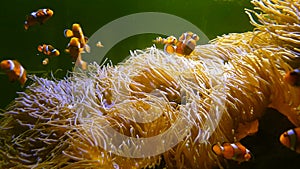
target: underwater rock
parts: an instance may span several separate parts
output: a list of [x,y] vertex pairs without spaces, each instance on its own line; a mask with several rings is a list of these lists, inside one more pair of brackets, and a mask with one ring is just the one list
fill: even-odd
[[[296,126],[300,126],[300,117],[297,110],[299,103],[299,90],[284,82],[284,74],[296,65],[298,39],[297,32],[298,15],[294,14],[299,8],[299,3],[291,0],[281,1],[254,0],[253,2],[263,13],[250,12],[257,16],[261,25],[250,19],[257,28],[252,32],[228,34],[212,40],[209,44],[196,46],[194,51],[187,57],[166,54],[162,50],[151,47],[147,49],[134,51],[127,60],[115,66],[109,64],[101,66],[95,63],[88,65],[87,70],[82,72],[75,72],[68,78],[58,81],[44,79],[33,76],[35,83],[28,87],[3,114],[0,123],[0,167],[5,168],[138,168],[153,167],[163,160],[167,168],[209,168],[226,166],[226,160],[215,155],[211,148],[213,144],[227,142],[236,142],[258,130],[257,120],[261,118],[267,107],[275,108],[285,115]],[[153,137],[162,145],[143,146]],[[173,135],[165,135],[170,131],[174,131]],[[136,142],[142,139],[146,142]]]

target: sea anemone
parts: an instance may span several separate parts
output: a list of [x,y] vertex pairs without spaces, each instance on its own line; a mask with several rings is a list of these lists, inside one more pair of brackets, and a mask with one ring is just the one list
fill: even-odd
[[[0,156],[2,168],[138,168],[154,167],[163,160],[167,168],[212,168],[216,166],[222,168],[226,163],[225,159],[215,155],[211,149],[212,144],[226,142],[236,142],[248,135],[257,131],[257,121],[263,114],[267,107],[275,108],[288,117],[294,125],[300,126],[300,117],[297,108],[299,104],[299,90],[290,86],[284,81],[284,74],[297,64],[298,42],[298,17],[299,3],[291,0],[281,1],[255,0],[251,2],[263,13],[248,10],[251,21],[256,27],[255,31],[238,34],[234,33],[216,38],[208,44],[196,46],[193,52],[188,56],[169,55],[154,46],[146,49],[134,51],[126,61],[114,66],[110,64],[100,65],[93,63],[88,66],[86,71],[73,72],[71,76],[59,81],[40,78],[34,76],[30,77],[35,81],[25,92],[20,92],[14,103],[4,112],[0,122]],[[251,13],[258,17],[259,24],[252,18]]]

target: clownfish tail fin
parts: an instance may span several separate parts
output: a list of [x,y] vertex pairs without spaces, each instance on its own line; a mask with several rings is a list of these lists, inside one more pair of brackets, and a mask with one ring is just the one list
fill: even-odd
[[85,44],[84,48],[87,53],[90,53],[91,50],[89,45],[87,44]]
[[24,29],[27,30],[29,29],[29,26],[27,21],[25,21],[24,25]]
[[212,146],[212,151],[217,155],[221,155],[222,153],[222,149],[218,143],[214,144]]

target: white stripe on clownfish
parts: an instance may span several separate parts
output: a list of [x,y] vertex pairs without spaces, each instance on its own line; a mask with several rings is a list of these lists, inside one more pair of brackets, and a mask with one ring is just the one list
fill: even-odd
[[23,75],[24,71],[23,65],[22,67],[20,64],[20,72],[19,79],[21,79]]
[[9,62],[10,66],[10,71],[13,71],[15,67],[15,65],[13,61],[11,60],[6,60]]
[[290,149],[295,151],[296,147],[296,144],[297,140],[295,131],[292,129],[290,130],[288,130],[287,133],[290,139]]
[[186,32],[182,35],[184,35],[184,38],[182,42],[185,44],[186,42],[187,37],[188,33]]
[[[81,48],[79,43],[77,47],[78,47],[79,50]],[[70,43],[68,43],[67,48],[70,47]]]
[[32,16],[35,18],[37,18],[37,14],[36,16],[37,12],[32,12],[31,15]]
[[43,12],[46,16],[47,14],[47,9],[43,9]]
[[233,143],[231,143],[231,145],[234,149],[238,150],[236,149],[239,149],[237,145]]
[[46,49],[44,50],[48,51],[49,49],[48,50],[48,45],[46,45]]
[[[237,145],[233,143],[230,144],[231,146],[234,150],[234,154],[232,158],[233,160],[237,160],[238,156],[238,153],[235,152],[239,151],[239,149]],[[246,151],[247,153],[247,148]]]

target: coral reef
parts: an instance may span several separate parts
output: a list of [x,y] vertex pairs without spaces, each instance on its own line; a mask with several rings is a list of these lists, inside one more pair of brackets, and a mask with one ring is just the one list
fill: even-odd
[[[27,87],[26,92],[20,92],[14,103],[3,114],[0,125],[0,167],[5,168],[139,168],[152,167],[164,160],[167,168],[209,168],[226,166],[226,160],[215,155],[210,147],[217,142],[235,142],[257,131],[257,120],[261,118],[267,107],[275,108],[287,117],[295,126],[300,126],[300,117],[298,112],[299,98],[299,89],[291,87],[285,83],[283,78],[285,73],[298,65],[299,30],[298,23],[299,2],[292,0],[281,1],[277,0],[253,0],[252,2],[261,13],[247,9],[251,22],[257,27],[253,32],[239,33],[233,33],[216,38],[208,44],[196,46],[191,55],[185,57],[174,54],[169,55],[154,47],[143,50],[137,50],[131,53],[129,59],[115,66],[107,65],[90,64],[86,71],[73,73],[70,77],[59,81],[43,79],[33,76],[35,83]],[[164,152],[155,151],[152,147],[143,147],[134,144],[138,138],[157,137],[158,142],[169,143],[177,140],[179,144],[174,144]],[[174,136],[167,136],[163,134],[178,125],[179,129]],[[120,133],[127,138],[127,142],[121,141],[116,133]],[[259,18],[257,23],[253,16]],[[110,128],[117,132],[111,132]]]

